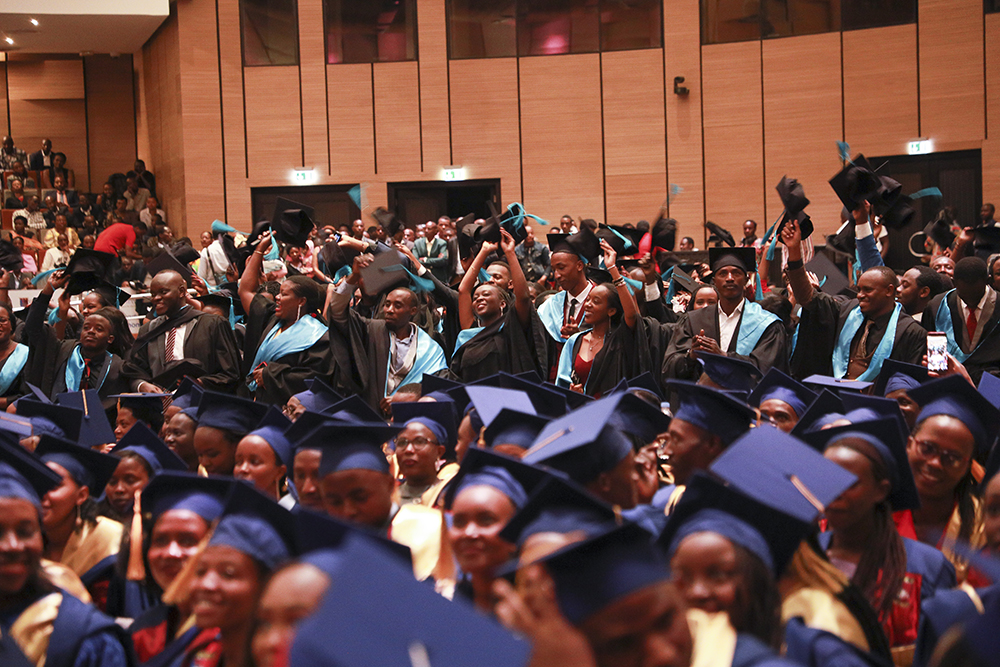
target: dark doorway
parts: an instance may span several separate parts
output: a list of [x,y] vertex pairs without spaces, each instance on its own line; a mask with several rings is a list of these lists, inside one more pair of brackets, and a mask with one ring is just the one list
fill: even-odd
[[491,200],[499,210],[501,201],[500,194],[500,181],[496,179],[452,182],[409,182],[388,184],[388,200],[391,208],[409,227],[424,223],[430,220],[435,220],[444,215],[456,219],[471,213],[483,218],[491,215],[489,204]]
[[909,239],[935,217],[942,207],[954,207],[956,219],[961,226],[971,226],[977,223],[982,202],[982,161],[980,149],[907,156],[870,157],[869,161],[880,173],[889,175],[901,183],[903,193],[912,194],[929,187],[939,187],[944,198],[926,197],[914,201],[913,206],[915,213],[913,220],[902,230],[889,230],[890,247],[885,263],[899,272],[917,264],[919,260],[908,250]]
[[270,187],[252,188],[251,192],[253,217],[253,221],[270,220],[273,214],[275,203],[279,196],[315,208],[315,223],[319,227],[330,225],[338,229],[342,224],[350,227],[353,221],[361,217],[361,212],[347,193],[353,185],[331,185],[288,187]]

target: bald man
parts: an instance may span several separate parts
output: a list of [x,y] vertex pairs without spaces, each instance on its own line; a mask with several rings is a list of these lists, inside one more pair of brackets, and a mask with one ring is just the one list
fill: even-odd
[[165,270],[157,273],[150,284],[151,300],[157,317],[141,327],[135,343],[124,364],[122,373],[133,391],[148,392],[172,391],[180,381],[180,377],[167,383],[158,380],[159,376],[185,360],[199,367],[202,373],[199,378],[204,388],[222,392],[233,392],[240,380],[240,362],[236,340],[228,321],[216,315],[205,313],[191,306],[188,300],[186,281],[177,271]]

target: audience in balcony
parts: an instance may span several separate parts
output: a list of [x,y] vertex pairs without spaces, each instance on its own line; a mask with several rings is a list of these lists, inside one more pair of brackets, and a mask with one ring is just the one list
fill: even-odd
[[31,154],[28,163],[30,170],[42,172],[52,166],[52,144],[50,139],[46,138],[42,140],[41,149]]
[[28,200],[27,204],[24,208],[14,212],[14,217],[23,216],[26,221],[27,228],[31,230],[44,230],[48,226],[43,213],[40,208],[40,199],[36,196],[31,196]]
[[68,220],[67,213],[61,211],[55,215],[53,228],[46,230],[43,242],[46,248],[50,248],[57,247],[58,239],[61,235],[67,236],[68,240],[69,248],[74,250],[80,245],[80,241],[79,237],[74,229],[68,226]]
[[159,203],[155,196],[150,196],[146,198],[145,207],[139,213],[139,219],[146,225],[147,229],[153,230],[155,227],[154,217],[159,215],[160,221],[165,222],[167,220],[165,211],[159,207]]
[[56,247],[50,248],[46,251],[41,268],[42,272],[61,266],[66,266],[72,254],[72,250],[69,246],[69,240],[67,234],[63,233],[58,235]]
[[126,178],[131,177],[136,179],[139,188],[148,190],[151,195],[156,196],[156,182],[155,175],[147,170],[143,160],[137,159],[134,164],[133,169],[126,174]]
[[0,147],[0,165],[5,170],[12,170],[16,162],[20,162],[23,166],[27,161],[26,152],[15,147],[12,137],[8,136],[4,136],[2,142],[2,147]]
[[75,188],[75,178],[72,170],[66,168],[66,155],[60,152],[57,152],[52,154],[52,164],[46,171],[42,171],[43,177],[43,185],[54,186],[56,176],[62,176],[68,188]]
[[136,177],[129,177],[126,181],[126,189],[122,196],[126,199],[126,209],[137,213],[146,207],[146,203],[151,195],[148,189],[140,187]]
[[24,188],[29,189],[36,189],[38,186],[35,178],[28,171],[23,162],[16,161],[6,179],[6,188],[11,188],[12,181],[16,179],[20,180]]
[[6,194],[4,208],[13,209],[21,209],[26,207],[28,197],[25,193],[23,184],[20,179],[14,178],[9,183],[9,189]]

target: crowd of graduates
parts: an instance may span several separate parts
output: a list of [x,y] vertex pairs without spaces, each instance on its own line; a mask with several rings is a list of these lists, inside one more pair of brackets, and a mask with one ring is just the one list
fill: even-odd
[[[279,199],[273,216],[245,233],[216,220],[200,253],[167,248],[148,265],[148,293],[131,293],[109,279],[119,268],[116,255],[85,249],[36,280],[39,296],[18,310],[0,291],[0,640],[0,664],[21,666],[308,667],[315,665],[750,666],[995,665],[1000,620],[1000,311],[991,276],[975,242],[934,250],[952,259],[953,272],[934,295],[917,270],[915,299],[883,260],[875,228],[902,226],[913,213],[894,180],[874,172],[859,155],[830,181],[846,209],[835,245],[849,252],[848,276],[812,248],[808,201],[792,178],[777,186],[786,210],[760,242],[740,243],[716,225],[708,252],[674,250],[675,220],[612,226],[570,219],[535,248],[541,221],[516,204],[490,216],[423,225],[419,236],[388,211],[376,209],[370,231],[325,227],[310,208]],[[19,250],[0,240],[1,285],[18,272]],[[927,331],[941,333],[947,350],[928,359]],[[121,307],[134,297],[140,325],[135,336]],[[768,285],[769,266],[781,262],[781,283]]]

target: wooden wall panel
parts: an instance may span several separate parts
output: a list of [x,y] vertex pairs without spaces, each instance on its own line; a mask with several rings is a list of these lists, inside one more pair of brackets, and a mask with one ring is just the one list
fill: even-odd
[[607,220],[612,224],[634,223],[641,219],[653,222],[660,206],[667,196],[665,127],[665,109],[655,102],[663,97],[663,54],[657,50],[640,50],[602,54],[602,65],[605,167]]
[[101,55],[84,58],[86,77],[87,136],[90,156],[89,164],[90,182],[98,186],[102,185],[110,174],[117,172],[125,173],[131,169],[137,156],[134,96],[132,73],[132,58],[126,55],[117,58]]
[[392,180],[411,180],[421,172],[421,134],[417,62],[401,62],[397,63],[380,63],[374,65],[374,92],[377,165],[379,173]]
[[44,138],[51,139],[54,151],[63,152],[67,157],[67,168],[74,170],[76,188],[87,191],[90,185],[87,168],[87,138],[85,101],[81,99],[48,99],[32,100],[12,99],[10,103],[11,133],[18,147],[30,154],[39,149]]
[[[683,188],[683,192],[672,201],[669,214],[679,221],[679,237],[689,235],[700,241],[705,238],[703,229],[704,213],[704,194],[701,85],[700,6],[699,0],[673,0],[664,3],[664,40],[668,181]],[[673,94],[673,79],[677,76],[686,77],[683,85],[691,91],[686,97]]]
[[[518,99],[518,66],[515,58],[459,60],[451,62],[450,79],[452,122],[453,161],[457,165],[465,166],[469,179],[501,178],[501,197],[505,205],[523,199],[520,179],[521,159],[519,129],[520,125]],[[490,85],[484,86],[483,81],[489,81]],[[532,213],[542,215],[530,209]]]
[[40,59],[44,56],[29,56],[27,60],[8,60],[9,79],[8,83],[10,99],[32,100],[51,99],[83,99],[85,95],[83,76],[83,63],[81,59]]
[[743,42],[703,46],[702,69],[704,116],[705,184],[706,218],[732,231],[738,239],[742,223],[749,218],[758,222],[758,235],[763,235],[768,225],[764,212],[765,191],[761,73],[761,42]]
[[1000,137],[1000,14],[987,14],[985,18],[985,38],[986,48],[985,71],[986,114],[986,134],[988,138],[995,137]]
[[[905,154],[907,142],[920,137],[917,68],[917,43],[916,24],[844,32],[843,37],[843,74],[845,139],[854,151],[872,155]],[[872,103],[872,87],[877,86],[879,103]],[[877,45],[877,57],[873,58],[872,45]]]
[[7,63],[0,61],[0,127],[4,127],[5,133],[10,133],[8,107],[8,86]]
[[841,167],[835,143],[842,138],[842,120],[840,34],[835,33],[788,38],[763,42],[765,180],[766,218],[772,222],[783,209],[774,187],[784,175],[797,178],[803,185],[806,195],[811,201],[809,212],[820,235],[832,233],[839,224],[839,214],[842,206],[827,182]]
[[919,38],[921,126],[922,136],[934,138],[940,151],[949,142],[981,141],[985,137],[984,96],[984,51],[983,44],[984,16],[982,3],[977,0],[920,0]]
[[329,91],[330,147],[332,162],[331,176],[339,182],[357,182],[364,176],[375,174],[375,142],[372,85],[372,67],[365,64],[338,64],[327,66]]
[[429,173],[435,178],[439,169],[452,164],[449,109],[448,78],[447,31],[445,11],[445,0],[417,0],[421,121],[423,148],[423,161],[421,171]]
[[221,120],[223,138],[225,187],[225,202],[224,213],[228,222],[238,229],[249,229],[253,222],[252,216],[250,190],[247,184],[247,160],[246,149],[243,71],[240,35],[240,13],[239,0],[218,0],[218,22],[221,39],[219,44],[221,93],[222,97]]
[[266,103],[260,103],[264,98],[254,96],[246,101],[247,147],[250,179],[277,185],[289,183],[288,174],[294,167],[301,166],[302,151],[300,120],[298,113],[289,113],[287,105],[270,103],[271,100],[299,100],[297,67],[257,67],[245,68],[245,84],[248,91],[268,91]]
[[313,167],[322,175],[330,172],[330,157],[328,145],[328,118],[325,39],[323,0],[298,0],[299,37],[302,119],[304,158],[304,166]]
[[520,74],[522,141],[523,202],[527,210],[549,221],[556,221],[564,214],[604,221],[604,189],[602,164],[600,66],[598,54],[580,54],[555,57],[524,58],[520,60]]

